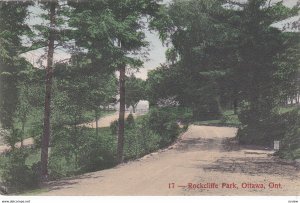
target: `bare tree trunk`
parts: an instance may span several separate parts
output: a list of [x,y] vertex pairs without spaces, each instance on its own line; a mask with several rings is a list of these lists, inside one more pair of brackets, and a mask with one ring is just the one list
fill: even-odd
[[233,102],[234,113],[236,116],[238,112],[237,111],[238,106],[238,102],[236,98],[235,98]]
[[125,65],[119,69],[120,74],[119,78],[119,82],[120,100],[119,116],[118,125],[118,137],[117,156],[117,163],[122,163],[123,161],[123,155],[124,139],[124,135],[125,121],[124,123],[125,117]]
[[136,112],[137,103],[136,105],[132,105],[133,113],[137,113]]
[[25,127],[25,123],[26,122],[22,121],[22,127],[21,132],[22,130],[21,135],[21,148],[23,148],[24,144],[23,140],[24,142],[24,135]]
[[98,109],[95,109],[95,115],[96,129],[96,134],[97,138],[99,134],[99,128],[98,130],[99,127],[98,122],[99,118],[99,114]]
[[53,30],[55,23],[56,2],[52,2],[50,8],[49,16],[50,20],[50,30],[48,40],[48,46],[47,65],[46,69],[45,90],[45,94],[44,115],[44,123],[42,140],[41,145],[41,181],[43,181],[47,180],[48,174],[48,151],[50,139],[50,130],[51,102],[51,93],[52,89],[53,71],[53,66],[54,44],[54,30]]

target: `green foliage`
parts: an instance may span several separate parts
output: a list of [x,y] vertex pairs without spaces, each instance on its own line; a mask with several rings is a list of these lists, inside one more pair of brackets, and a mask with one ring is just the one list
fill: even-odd
[[126,119],[126,123],[129,127],[130,128],[134,126],[135,125],[135,121],[133,115],[130,113]]
[[[115,135],[117,134],[118,128],[118,120],[114,120],[116,121],[111,122],[110,127],[111,133]],[[126,124],[125,125],[126,127]]]
[[114,160],[116,145],[116,139],[115,135],[111,134],[109,128],[102,128],[100,132],[100,136],[97,137],[96,135],[89,130],[88,137],[88,139],[85,139],[83,146],[80,147],[79,154],[79,164],[80,170],[81,172],[101,170],[104,169],[109,168],[115,165],[115,158]]
[[15,111],[18,101],[18,97],[17,86],[19,78],[18,77],[18,72],[24,68],[25,64],[25,60],[20,59],[19,54],[26,48],[22,46],[21,39],[22,35],[26,33],[29,29],[25,22],[28,12],[27,7],[32,3],[28,2],[6,2],[2,1],[0,4],[0,115],[1,113],[0,121],[3,128],[10,129],[13,127],[13,119]]
[[158,149],[159,149],[159,144],[161,139],[160,135],[156,133],[149,128],[149,121],[147,116],[143,116],[145,117],[139,118],[137,119],[135,123],[134,127],[132,127],[126,128],[125,134],[125,138],[124,151],[125,160],[133,159],[141,157]]
[[226,110],[228,111],[224,111],[222,117],[220,119],[216,120],[197,121],[194,121],[193,124],[198,125],[218,126],[224,126],[235,127],[239,127],[241,124],[238,118],[238,115],[234,114],[233,110]]
[[132,75],[126,79],[125,85],[126,89],[125,94],[125,103],[127,108],[129,108],[131,106],[133,109],[133,113],[135,113],[135,110],[137,105],[139,101],[145,99],[145,82],[141,79],[137,78],[133,75]]
[[[221,87],[220,83],[230,68],[234,65],[232,61],[236,55],[233,45],[233,41],[236,37],[236,31],[229,23],[234,12],[222,6],[225,1],[207,0],[192,0],[188,1],[175,1],[171,2],[170,6],[163,8],[156,19],[152,22],[152,26],[158,29],[162,38],[168,42],[172,42],[173,48],[167,52],[167,56],[171,62],[167,67],[160,69],[149,74],[149,80],[150,98],[154,95],[155,100],[166,97],[170,97],[179,102],[180,105],[190,107],[193,111],[194,118],[200,120],[215,119],[219,119],[221,115],[220,94]],[[158,78],[158,83],[152,82],[153,78]],[[156,101],[150,101],[155,104]]]
[[239,139],[242,144],[255,144],[259,145],[272,146],[274,140],[282,140],[285,136],[285,134],[289,134],[292,128],[298,125],[297,124],[298,114],[298,110],[291,111],[281,114],[275,112],[271,114],[266,114],[269,116],[261,116],[259,121],[255,119],[257,115],[252,115],[258,112],[254,112],[249,109],[247,110],[243,110],[239,116],[241,122],[247,121],[247,125],[241,125],[237,135]]
[[[156,104],[159,99],[171,98],[179,102],[180,106],[189,106],[193,111],[194,120],[211,120],[218,124],[222,114],[222,105],[230,108],[234,106],[235,110],[240,107],[239,119],[242,124],[239,131],[239,137],[243,143],[269,143],[271,139],[282,136],[285,132],[281,130],[276,133],[272,131],[279,121],[277,110],[278,104],[290,97],[294,98],[297,93],[297,75],[299,64],[299,54],[296,50],[299,46],[299,33],[285,33],[272,26],[272,24],[297,14],[299,8],[288,9],[280,2],[269,5],[267,0],[255,0],[239,3],[212,0],[191,0],[187,1],[172,1],[169,6],[163,7],[151,25],[159,31],[162,40],[173,43],[172,49],[167,52],[167,57],[173,60],[167,66],[149,73],[148,86],[151,104]],[[222,121],[227,122],[228,118],[223,117]],[[232,4],[236,9],[229,9]],[[224,7],[225,2],[229,7]]]
[[[191,113],[188,109],[180,108],[152,108],[148,115],[141,116],[137,118],[132,122],[133,118],[129,115],[126,121],[125,126],[125,136],[124,155],[125,160],[133,159],[138,158],[161,148],[169,145],[175,141],[181,131],[178,126],[177,121],[181,121],[186,122],[191,119]],[[117,129],[118,125],[118,121],[116,121],[111,124],[110,128],[112,132],[112,134],[116,134]]]
[[151,109],[149,113],[149,121],[148,119],[149,125],[149,129],[156,133],[161,137],[160,142],[160,147],[164,147],[171,143],[176,139],[179,134],[179,127],[177,123],[176,116],[173,112],[169,112],[168,109],[158,109],[154,108],[156,109]]
[[155,14],[159,7],[158,0],[145,1],[125,0],[114,1],[110,0],[106,0],[102,1],[89,1],[83,4],[81,2],[77,3],[73,2],[70,4],[74,9],[70,16],[70,26],[78,28],[74,33],[75,39],[78,46],[86,48],[89,52],[85,54],[85,58],[91,60],[91,71],[112,72],[124,64],[133,67],[139,67],[143,64],[140,60],[135,57],[131,57],[128,53],[140,51],[141,47],[147,47],[148,44],[145,40],[145,35],[143,31],[144,25],[140,20],[143,16],[149,18]]
[[28,153],[22,149],[17,149],[13,151],[11,151],[6,155],[5,159],[1,158],[1,167],[2,171],[1,176],[1,180],[8,189],[9,192],[14,192],[22,190],[27,190],[35,187],[38,185],[39,177],[38,172],[35,168],[35,164],[31,167],[27,166],[25,162],[26,158],[28,157]]
[[15,146],[17,142],[21,141],[22,132],[18,129],[13,128],[12,130],[11,130],[3,137],[6,144],[8,144],[14,151],[15,147]]
[[116,137],[109,132],[111,131],[107,128],[101,128],[98,136],[94,133],[93,129],[78,127],[77,129],[78,133],[76,139],[71,134],[75,135],[68,129],[61,130],[59,134],[55,134],[54,140],[52,141],[53,147],[51,150],[51,154],[49,162],[50,176],[51,179],[55,179],[81,173],[89,172],[103,169],[108,168],[114,165],[114,153]]
[[300,118],[299,120],[300,113],[300,109],[298,108],[291,112],[286,113],[286,117],[288,120],[287,129],[281,142],[279,154],[280,157],[290,159],[299,159],[300,157]]

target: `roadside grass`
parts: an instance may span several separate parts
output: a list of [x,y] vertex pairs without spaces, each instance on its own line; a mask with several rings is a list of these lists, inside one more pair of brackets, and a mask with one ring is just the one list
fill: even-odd
[[[214,126],[218,126],[239,127],[241,124],[238,118],[238,115],[233,113],[235,112],[232,110],[227,110],[223,112],[223,115],[221,119],[215,120],[196,121],[193,121],[192,124],[197,125],[203,125]],[[278,111],[280,115],[281,114],[284,114],[291,111],[295,110],[295,109],[300,107],[298,106],[289,106],[287,107],[280,107]]]
[[232,110],[227,110],[223,112],[223,117],[217,120],[213,120],[199,121],[193,121],[192,124],[197,125],[217,126],[222,126],[235,127],[239,127],[241,123],[240,122],[238,118],[238,115],[234,114],[234,111]]
[[279,114],[283,114],[294,110],[300,107],[298,106],[288,106],[286,107],[280,107],[279,110]]

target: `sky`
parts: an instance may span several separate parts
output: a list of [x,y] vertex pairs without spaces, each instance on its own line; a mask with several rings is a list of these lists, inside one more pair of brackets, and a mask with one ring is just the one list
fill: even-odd
[[[146,31],[146,39],[149,43],[149,52],[148,59],[144,61],[144,67],[139,69],[139,72],[136,72],[135,75],[140,78],[145,79],[147,78],[147,72],[150,70],[157,68],[158,66],[166,61],[165,54],[166,49],[167,51],[167,47],[163,45],[158,36],[158,33],[154,31]],[[29,52],[25,54],[24,55],[27,60],[32,63],[36,66],[39,66],[37,62],[40,57],[40,56],[44,54],[44,50],[43,49],[39,49],[39,50]],[[66,59],[70,57],[70,54],[67,53],[62,50],[56,50],[54,57],[55,61],[60,61]],[[285,5],[290,7],[295,5],[299,0],[282,0]],[[43,22],[41,21],[33,15],[29,20],[28,19],[29,24],[38,24]],[[299,17],[293,17],[295,18],[288,19],[284,21],[284,23],[299,20]],[[283,23],[278,23],[277,22],[276,27],[281,27]],[[164,0],[164,3],[168,3],[172,0]],[[35,12],[36,13],[40,12],[37,10],[32,8]],[[280,0],[272,0],[272,2],[276,2]],[[244,0],[237,0],[240,1],[246,1]],[[45,61],[43,63],[45,66]]]

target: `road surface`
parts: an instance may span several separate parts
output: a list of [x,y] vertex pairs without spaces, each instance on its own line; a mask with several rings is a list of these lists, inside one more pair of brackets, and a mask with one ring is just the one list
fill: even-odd
[[[23,146],[30,146],[34,144],[34,139],[32,138],[27,138],[23,140]],[[10,148],[10,146],[8,145],[4,145],[5,144],[1,143],[0,144],[3,144],[3,145],[0,145],[0,154],[4,153],[4,152],[9,150]],[[21,146],[21,142],[17,142],[15,146],[18,148],[22,147]]]
[[123,164],[111,169],[86,174],[73,178],[52,182],[45,187],[46,191],[38,195],[149,195],[291,195],[295,196],[300,194],[300,178],[299,169],[291,163],[278,160],[271,156],[272,151],[254,149],[250,147],[246,148],[239,147],[232,139],[236,133],[236,128],[197,126],[192,125],[182,137],[182,140],[167,149],[148,155],[138,160]]

